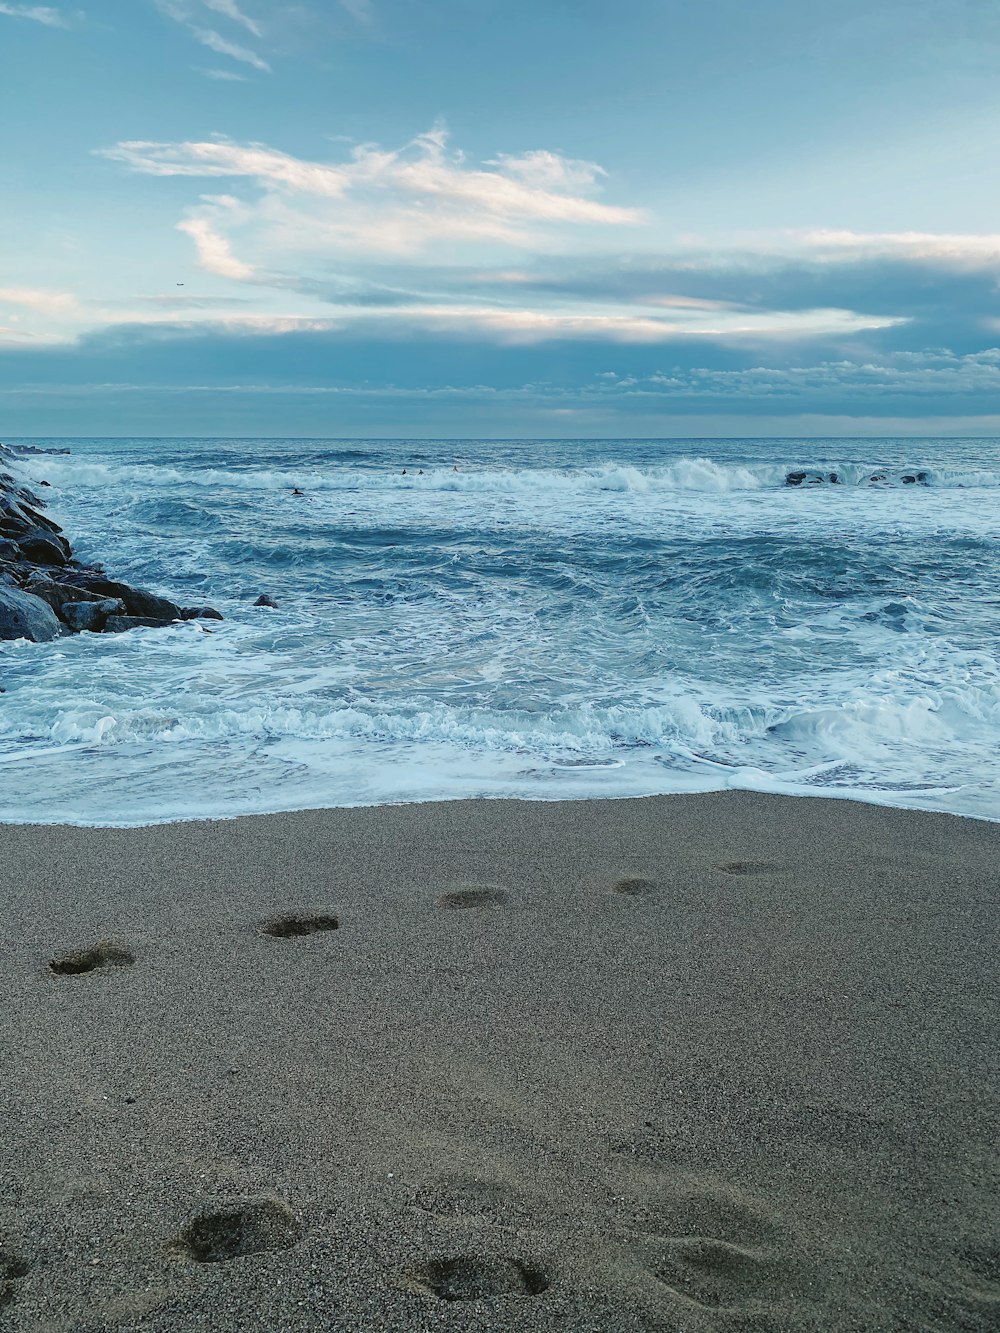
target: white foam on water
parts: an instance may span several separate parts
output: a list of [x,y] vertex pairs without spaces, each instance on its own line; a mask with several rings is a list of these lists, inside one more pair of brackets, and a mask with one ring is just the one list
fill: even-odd
[[[1000,529],[988,467],[928,465],[929,486],[868,482],[876,463],[822,464],[842,477],[841,485],[785,487],[792,456],[730,462],[687,455],[654,466],[617,460],[562,467],[424,464],[424,471],[337,463],[230,469],[199,466],[197,451],[188,465],[102,455],[19,459],[17,470],[61,485],[62,520],[87,555],[107,557],[109,569],[189,603],[216,602],[228,618],[204,635],[196,623],[117,636],[78,635],[54,645],[0,644],[0,820],[126,824],[314,807],[477,796],[611,797],[736,788],[851,798],[1000,818],[1000,668],[990,567]],[[278,612],[256,612],[250,603],[261,588],[280,591]],[[221,499],[236,494],[249,515],[238,534]],[[128,515],[167,495],[173,502],[133,529]],[[939,568],[941,543],[957,544],[945,572]],[[294,484],[310,491],[302,505],[284,497]],[[906,574],[890,565],[905,538]]]

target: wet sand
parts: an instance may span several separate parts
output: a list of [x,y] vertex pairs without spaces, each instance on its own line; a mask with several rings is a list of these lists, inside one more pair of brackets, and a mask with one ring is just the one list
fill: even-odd
[[0,827],[0,1328],[4,1332],[398,1330],[639,1332],[1000,1329],[1000,1006],[997,986],[1000,825],[849,803],[728,793],[612,802],[467,802],[293,814],[132,830]]

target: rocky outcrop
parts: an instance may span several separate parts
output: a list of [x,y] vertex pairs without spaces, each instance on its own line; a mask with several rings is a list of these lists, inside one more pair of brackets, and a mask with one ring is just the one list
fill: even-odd
[[[102,567],[76,561],[60,526],[43,513],[46,502],[16,479],[10,471],[0,471],[0,640],[22,638],[42,643],[65,633],[119,633],[132,628],[163,626],[190,619],[223,619],[221,613],[208,606],[183,608],[169,599],[108,577]],[[0,466],[20,452],[25,454],[68,453],[65,449],[44,450],[26,446],[16,451],[0,444]]]

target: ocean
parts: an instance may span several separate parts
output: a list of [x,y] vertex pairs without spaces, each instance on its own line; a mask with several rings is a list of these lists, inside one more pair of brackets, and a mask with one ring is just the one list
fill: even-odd
[[[70,447],[71,456],[19,459],[19,480],[51,482],[49,513],[64,526],[79,558],[103,561],[111,575],[191,605],[214,604],[226,620],[0,647],[0,820],[119,825],[297,809],[471,797],[617,797],[736,788],[848,798],[1000,819],[1000,450],[986,440],[440,441],[147,439],[5,440],[7,444]],[[279,602],[276,610],[252,605],[262,592]]]

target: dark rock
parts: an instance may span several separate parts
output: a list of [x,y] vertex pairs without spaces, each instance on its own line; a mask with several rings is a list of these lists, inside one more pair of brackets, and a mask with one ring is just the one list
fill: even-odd
[[8,454],[21,455],[70,455],[70,448],[42,448],[34,446],[11,446],[3,451]]
[[0,538],[0,561],[13,561],[20,558],[20,549],[14,541],[6,538]]
[[40,479],[37,483],[39,486],[49,488],[51,487],[51,483],[44,479]]
[[33,529],[17,538],[17,543],[26,559],[40,564],[61,566],[65,564],[70,554],[68,544],[58,536],[40,529]]
[[256,607],[265,607],[273,609],[277,609],[278,605],[277,601],[267,594],[261,594],[253,605]]
[[103,600],[100,595],[68,583],[56,581],[36,570],[29,577],[26,584],[26,590],[46,601],[58,615],[62,607],[67,603],[96,602]]
[[883,472],[877,472],[870,475],[869,481],[875,483],[885,482],[887,479],[887,474]]
[[122,617],[125,611],[124,603],[119,599],[105,599],[77,602],[67,602],[62,605],[60,614],[65,623],[76,632],[99,632],[103,630],[109,616]]
[[804,471],[791,471],[786,476],[784,485],[789,486],[797,486],[802,484],[806,479],[807,473]]
[[181,613],[181,618],[185,620],[198,619],[211,619],[220,621],[224,619],[223,615],[215,609],[209,606],[201,606],[197,607],[182,608]]
[[168,623],[182,617],[181,608],[173,602],[143,590],[107,578],[102,574],[85,569],[73,570],[73,579],[75,583],[103,597],[119,598],[124,602],[128,616],[150,618]]
[[143,627],[163,627],[173,623],[173,619],[168,619],[146,616],[122,615],[108,615],[104,627],[106,633],[120,633],[131,629]]
[[24,638],[34,642],[47,642],[63,634],[63,629],[50,606],[39,598],[14,587],[0,586],[0,639],[7,640]]
[[[33,508],[28,501],[24,501],[19,506],[21,514],[29,521],[29,526],[44,529],[54,534],[60,534],[63,530],[58,524]],[[36,502],[38,497],[32,497]]]
[[829,482],[832,484],[840,484],[839,474],[835,472],[831,472],[828,476]]

